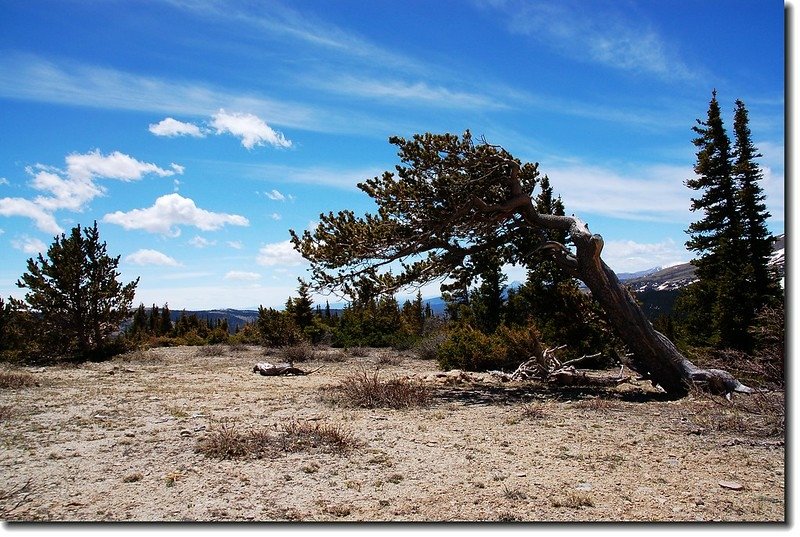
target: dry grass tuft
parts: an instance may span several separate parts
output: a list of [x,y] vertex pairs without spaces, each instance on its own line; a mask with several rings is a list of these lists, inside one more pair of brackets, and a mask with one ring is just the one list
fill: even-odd
[[334,453],[344,453],[356,447],[359,443],[350,432],[336,425],[310,423],[293,420],[275,427],[274,432],[264,428],[239,431],[234,420],[225,420],[211,430],[209,434],[198,442],[196,450],[210,458],[225,459],[262,458],[282,453],[306,451]]
[[607,411],[619,409],[620,407],[619,403],[613,400],[596,397],[584,399],[577,401],[574,405],[574,407],[584,409],[596,411]]
[[0,389],[15,389],[37,386],[37,378],[32,374],[25,371],[20,371],[0,370]]
[[383,352],[378,354],[376,358],[376,363],[380,365],[399,366],[402,362],[402,357],[392,353],[387,353]]
[[7,421],[15,415],[14,408],[12,405],[0,405],[0,423]]
[[547,417],[547,413],[545,409],[545,405],[540,403],[527,403],[522,406],[522,417],[526,419],[530,419],[537,420],[543,419]]
[[553,497],[550,504],[554,507],[565,507],[577,509],[584,507],[593,507],[594,503],[591,497],[587,492],[581,491],[569,490],[564,495]]
[[349,356],[354,357],[368,357],[370,353],[370,349],[366,347],[355,346],[357,347],[351,347],[344,350]]
[[735,394],[730,401],[721,396],[715,396],[698,390],[693,393],[696,400],[688,419],[703,432],[730,432],[743,435],[758,437],[784,436],[786,419],[785,410],[785,396],[783,392],[771,392],[747,394]]
[[226,354],[226,348],[230,348],[228,346],[220,344],[214,344],[210,345],[204,345],[197,348],[196,355],[203,357],[217,357],[222,356]]
[[138,349],[123,354],[114,358],[114,361],[133,362],[144,364],[163,364],[167,361],[163,353],[158,351],[158,349],[150,350],[142,349]]
[[303,422],[293,420],[279,426],[281,447],[283,451],[291,452],[304,451],[318,451],[344,453],[358,445],[358,443],[351,433],[338,425]]
[[291,364],[298,362],[305,362],[313,360],[316,356],[316,352],[313,346],[310,343],[302,342],[297,344],[281,348],[279,354],[282,358],[282,359]]
[[429,387],[420,382],[408,378],[396,377],[385,380],[381,379],[379,369],[370,373],[365,368],[347,377],[338,385],[327,389],[326,399],[331,403],[348,407],[367,408],[388,408],[403,409],[428,405],[432,397],[432,393]]

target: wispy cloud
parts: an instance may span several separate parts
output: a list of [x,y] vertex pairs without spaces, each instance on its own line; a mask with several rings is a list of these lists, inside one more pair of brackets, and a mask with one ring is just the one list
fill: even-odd
[[501,2],[489,2],[484,5],[502,12],[508,19],[508,27],[510,31],[530,37],[575,60],[597,63],[618,70],[649,74],[665,80],[685,80],[697,78],[698,73],[684,62],[666,40],[648,20],[635,19],[615,4],[592,4],[592,9],[587,9],[586,3],[576,0],[555,2],[547,0],[529,1],[510,0]]
[[270,199],[276,201],[284,201],[286,200],[286,196],[279,191],[275,189],[274,189],[269,192],[266,192],[265,195]]
[[630,220],[686,223],[690,218],[690,193],[683,182],[694,174],[691,167],[656,165],[622,173],[607,168],[579,165],[572,165],[548,167],[547,172],[556,194],[561,195],[568,211],[578,215],[593,214]]
[[303,79],[309,86],[321,88],[327,91],[350,96],[390,102],[395,105],[404,102],[414,106],[433,106],[441,108],[474,109],[507,109],[508,105],[491,96],[450,89],[440,85],[433,85],[428,82],[420,81],[411,82],[398,80],[383,80],[372,77],[366,77],[351,75],[339,75],[341,76],[325,77],[316,76]]
[[125,261],[132,264],[142,266],[154,265],[155,266],[168,266],[177,267],[182,265],[177,260],[159,251],[151,249],[141,249],[125,257]]
[[[259,165],[243,167],[239,173],[255,179],[288,184],[304,184],[325,186],[349,190],[356,190],[357,183],[382,174],[385,168],[376,167],[354,168],[344,168],[319,166],[297,167],[273,164],[259,164]],[[295,200],[294,196],[282,194],[275,189],[265,195],[272,200],[280,201],[279,194],[289,201]],[[236,166],[236,163],[231,163],[227,166]]]
[[188,244],[197,248],[204,248],[215,245],[216,241],[209,240],[203,237],[199,236],[195,236],[190,241],[189,239]]
[[304,264],[305,260],[294,248],[291,242],[287,240],[282,242],[267,244],[261,247],[256,260],[259,265],[271,267],[279,267],[298,266]]
[[226,90],[203,82],[183,80],[172,80],[108,68],[66,61],[56,62],[30,55],[8,54],[0,58],[0,96],[50,103],[195,116],[211,116],[223,106],[250,111],[281,125],[314,130],[331,125],[331,120],[311,107],[286,100],[281,101],[238,91]]
[[224,279],[227,280],[248,282],[252,282],[260,280],[262,276],[259,273],[243,271],[230,271],[225,274]]
[[240,250],[244,248],[244,244],[240,241],[227,241],[226,244],[231,248],[238,250]]
[[11,241],[13,247],[25,253],[33,255],[46,252],[47,250],[47,245],[39,239],[25,235]]
[[152,207],[141,209],[134,209],[128,212],[118,211],[107,214],[103,217],[103,222],[117,224],[128,230],[137,229],[172,237],[180,236],[180,226],[192,226],[204,231],[211,231],[219,229],[226,225],[245,226],[250,225],[248,219],[239,215],[213,212],[197,207],[193,200],[174,193],[158,197]]
[[230,134],[241,139],[241,144],[249,150],[256,146],[270,145],[274,147],[287,148],[292,146],[291,141],[285,138],[283,134],[274,130],[256,115],[248,113],[229,113],[221,108],[212,118],[210,125],[218,134]]

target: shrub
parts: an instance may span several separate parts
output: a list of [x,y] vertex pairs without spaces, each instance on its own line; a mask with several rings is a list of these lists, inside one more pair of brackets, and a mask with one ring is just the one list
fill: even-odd
[[225,347],[220,344],[209,344],[201,346],[197,350],[197,355],[205,357],[214,357],[223,356],[225,353]]
[[280,351],[280,356],[287,362],[291,364],[298,362],[303,362],[313,360],[316,353],[314,347],[310,344],[306,342],[301,342],[294,345],[283,347]]
[[332,403],[350,407],[369,408],[390,408],[401,409],[427,405],[431,399],[431,392],[429,388],[420,382],[405,378],[397,377],[384,380],[380,378],[380,372],[376,370],[370,373],[364,369],[347,377],[337,386],[329,389],[328,400]]
[[282,452],[317,451],[343,453],[358,445],[358,442],[351,433],[336,425],[303,422],[292,420],[275,427],[275,433],[263,428],[240,432],[237,428],[234,420],[225,420],[211,430],[210,434],[198,442],[196,450],[210,458],[225,459],[262,458],[271,454]]
[[447,334],[444,332],[437,332],[418,341],[412,350],[417,357],[424,360],[436,360],[440,345],[447,339]]
[[449,333],[447,337],[439,346],[437,352],[437,362],[443,370],[460,369],[472,371],[501,370],[513,370],[524,360],[510,352],[508,342],[501,335],[487,335],[468,326],[458,327]]
[[37,383],[35,376],[25,371],[18,371],[0,370],[0,389],[15,389],[35,386]]

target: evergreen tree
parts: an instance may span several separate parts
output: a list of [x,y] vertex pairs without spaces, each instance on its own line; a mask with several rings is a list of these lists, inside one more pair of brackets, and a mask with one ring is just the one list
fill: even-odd
[[712,280],[719,277],[726,267],[735,263],[742,251],[741,244],[742,230],[739,217],[735,184],[732,175],[732,158],[730,140],[725,130],[715,89],[709,105],[706,121],[697,120],[697,124],[691,129],[699,135],[691,142],[698,148],[694,169],[696,176],[686,181],[687,187],[702,192],[701,198],[692,198],[691,211],[703,211],[703,218],[691,224],[686,232],[691,236],[686,246],[701,255],[691,262],[697,267],[697,275],[702,280]]
[[293,300],[291,315],[292,315],[296,324],[301,331],[313,324],[314,314],[312,306],[313,302],[310,295],[310,289],[308,284],[301,280],[298,290],[298,297]]
[[150,310],[147,324],[148,332],[153,335],[157,335],[158,327],[160,323],[160,314],[159,309],[156,304],[153,304]]
[[18,287],[29,289],[24,299],[44,339],[42,348],[52,356],[58,355],[84,359],[98,357],[107,350],[111,336],[129,314],[138,279],[125,285],[119,282],[117,269],[120,257],[108,257],[106,243],[101,243],[96,221],[92,227],[83,229],[79,225],[72,229],[69,236],[61,234],[49,248],[46,259],[42,254],[28,260],[27,271],[17,283]]
[[768,263],[771,255],[774,238],[767,229],[766,222],[771,215],[766,208],[764,194],[759,183],[763,178],[763,173],[755,159],[762,157],[752,142],[748,113],[744,103],[737,99],[734,118],[734,131],[735,137],[733,174],[738,186],[738,201],[742,223],[742,237],[744,249],[744,259],[751,273],[752,281],[750,288],[753,301],[751,312],[754,318],[756,312],[773,299],[781,295],[776,276],[769,269]]
[[771,252],[772,238],[767,231],[765,222],[769,215],[763,202],[763,194],[758,183],[763,175],[754,160],[760,156],[751,141],[748,115],[743,103],[737,100],[734,120],[735,144],[733,149],[724,127],[718,102],[714,90],[705,121],[698,120],[692,130],[698,135],[692,142],[698,149],[694,169],[696,176],[686,181],[686,186],[703,194],[698,198],[692,198],[691,211],[702,211],[702,218],[691,224],[687,232],[691,236],[686,246],[700,255],[691,262],[696,266],[699,280],[685,292],[676,306],[683,315],[686,341],[704,340],[717,347],[747,349],[752,341],[747,329],[768,297],[777,295],[775,283],[768,270],[767,261]]
[[132,323],[130,329],[130,333],[134,335],[142,334],[146,332],[147,328],[147,315],[145,307],[143,303],[140,303],[140,305],[135,312],[133,316]]
[[168,335],[172,333],[173,325],[171,318],[171,313],[169,309],[167,304],[164,304],[161,313],[158,323],[158,335]]
[[480,275],[481,283],[470,295],[470,304],[475,327],[479,329],[486,334],[493,334],[503,321],[505,283],[508,278],[503,274],[500,259],[494,255],[489,254],[478,256],[473,260]]

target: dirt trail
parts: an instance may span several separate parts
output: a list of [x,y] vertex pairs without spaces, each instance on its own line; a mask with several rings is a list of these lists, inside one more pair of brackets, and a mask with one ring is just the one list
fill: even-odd
[[[71,367],[29,368],[39,386],[0,390],[0,476],[0,513],[6,521],[134,521],[462,521],[784,521],[784,450],[782,437],[762,434],[769,422],[702,397],[669,402],[646,384],[627,384],[596,397],[580,389],[551,391],[534,384],[503,383],[487,375],[436,377],[435,363],[385,351],[371,351],[369,356],[333,362],[334,348],[299,366],[307,370],[325,366],[310,377],[265,377],[252,373],[254,363],[269,360],[258,348],[226,349],[217,357],[200,348],[156,349],[102,363]],[[313,451],[277,452],[261,459],[218,460],[197,451],[198,443],[223,424],[239,431],[276,431],[289,420],[328,425],[351,434],[359,444],[347,453]],[[320,395],[355,371],[379,368],[382,377],[409,376],[429,383],[435,391],[431,405],[417,410],[350,409],[333,406]]]

